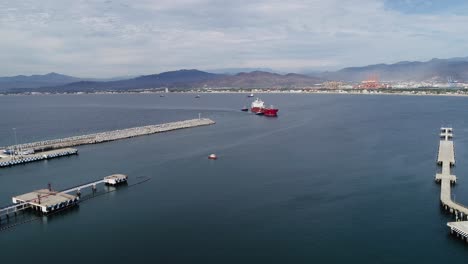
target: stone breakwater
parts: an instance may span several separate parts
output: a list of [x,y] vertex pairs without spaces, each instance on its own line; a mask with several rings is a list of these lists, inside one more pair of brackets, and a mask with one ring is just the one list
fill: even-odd
[[202,118],[198,119],[194,119],[147,126],[129,128],[125,129],[90,134],[59,139],[48,140],[36,142],[22,144],[15,146],[4,147],[3,149],[25,149],[37,151],[44,151],[71,147],[80,145],[101,143],[106,142],[139,136],[171,131],[181,129],[210,125],[215,124],[213,120],[206,118]]

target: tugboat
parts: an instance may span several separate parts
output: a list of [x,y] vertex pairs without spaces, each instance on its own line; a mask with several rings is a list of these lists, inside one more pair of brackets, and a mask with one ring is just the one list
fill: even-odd
[[241,111],[247,112],[249,110],[245,105],[242,109],[241,107]]

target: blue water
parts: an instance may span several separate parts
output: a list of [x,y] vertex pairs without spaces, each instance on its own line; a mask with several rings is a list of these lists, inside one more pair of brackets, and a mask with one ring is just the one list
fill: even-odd
[[[150,181],[137,186],[125,187],[82,203],[79,208],[21,225],[0,234],[1,262],[49,261],[120,263],[134,262],[171,263],[439,263],[449,261],[461,263],[468,257],[468,245],[448,234],[446,222],[454,220],[441,210],[438,201],[440,189],[434,182],[439,127],[446,124],[454,127],[457,164],[454,173],[460,178],[454,190],[456,200],[468,205],[468,124],[465,120],[468,112],[468,97],[440,97],[324,95],[262,95],[263,100],[280,107],[279,118],[261,117],[238,111],[248,102],[245,95],[203,94],[199,100],[192,94],[171,94],[163,98],[151,95],[0,96],[0,146],[14,143],[13,128],[17,130],[18,142],[26,142],[192,118],[202,115],[217,121],[216,125],[147,136],[97,145],[79,146],[80,155],[28,164],[0,170],[0,205],[9,204],[12,196],[45,187],[50,181],[55,189],[62,189],[115,173],[126,173],[134,183],[138,177],[151,177]],[[219,159],[215,161],[206,159],[209,153],[218,153]]]

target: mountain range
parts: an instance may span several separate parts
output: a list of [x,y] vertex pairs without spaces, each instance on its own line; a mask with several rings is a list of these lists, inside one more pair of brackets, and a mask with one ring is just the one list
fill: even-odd
[[462,81],[468,81],[468,57],[456,57],[458,58],[444,59],[439,59],[435,58],[429,61],[424,62],[416,61],[404,61],[393,64],[378,64],[361,67],[353,67],[345,68],[335,72],[326,72],[316,75],[324,79],[331,80],[340,80],[350,82],[357,82],[376,76],[382,81],[431,81],[446,82],[448,79]]
[[56,73],[50,73],[43,75],[33,75],[29,76],[21,75],[10,77],[0,77],[0,90],[15,88],[37,88],[47,86],[52,86],[61,85],[69,83],[76,82],[81,80],[80,78],[64,75]]
[[60,85],[46,86],[35,88],[14,88],[7,90],[10,92],[84,92],[107,91],[119,91],[149,89],[175,88],[180,89],[205,88],[291,88],[310,86],[323,82],[318,78],[310,76],[297,74],[287,74],[283,75],[269,72],[255,71],[247,73],[239,73],[234,75],[218,74],[210,73],[193,69],[187,70],[183,70],[173,71],[150,75],[147,75],[125,80],[111,81],[80,81],[68,83]]
[[0,77],[0,91],[5,92],[84,92],[107,91],[122,91],[131,90],[173,88],[182,89],[205,88],[293,88],[310,87],[328,80],[351,82],[357,82],[377,76],[381,81],[431,81],[446,82],[447,80],[468,81],[468,56],[448,59],[434,59],[425,62],[415,61],[404,61],[393,64],[378,64],[359,67],[351,67],[332,72],[325,72],[309,74],[298,74],[294,73],[282,74],[266,71],[236,72],[236,68],[224,71],[221,69],[216,71],[225,73],[214,73],[202,71],[196,69],[172,71],[136,77],[104,79],[79,78],[55,73],[27,76],[22,75],[11,77]]

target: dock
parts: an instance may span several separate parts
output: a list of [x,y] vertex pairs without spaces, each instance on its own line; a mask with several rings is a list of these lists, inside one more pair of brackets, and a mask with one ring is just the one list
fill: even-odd
[[31,162],[43,160],[78,154],[78,150],[71,148],[65,148],[61,149],[46,151],[35,153],[32,152],[28,154],[10,155],[0,155],[0,168],[5,167],[17,165],[26,163]]
[[440,140],[437,160],[437,164],[441,166],[441,172],[436,174],[435,179],[436,182],[440,183],[441,187],[440,198],[441,206],[447,211],[454,215],[456,221],[447,223],[447,225],[450,229],[451,234],[455,234],[468,243],[468,207],[465,206],[452,200],[451,190],[451,186],[457,182],[457,177],[451,173],[452,166],[455,166],[455,155],[453,137],[453,129],[449,127],[442,127],[440,130]]
[[96,190],[98,184],[105,184],[114,186],[127,182],[128,176],[121,174],[112,174],[114,175],[107,176],[102,179],[82,184],[60,191],[53,191],[50,184],[47,189],[42,189],[19,195],[12,197],[12,201],[13,203],[0,209],[0,225],[2,224],[2,220],[7,219],[8,221],[12,214],[15,216],[20,212],[27,209],[35,211],[42,215],[46,215],[54,212],[78,205],[80,201],[81,191],[87,188],[92,188],[93,192]]
[[166,123],[162,124],[143,126],[97,133],[71,137],[27,143],[9,146],[0,147],[0,155],[0,168],[45,159],[62,156],[77,154],[78,150],[70,148],[77,146],[89,144],[95,144],[130,138],[134,137],[183,129],[216,124],[213,120],[206,118],[198,118],[189,120]]

